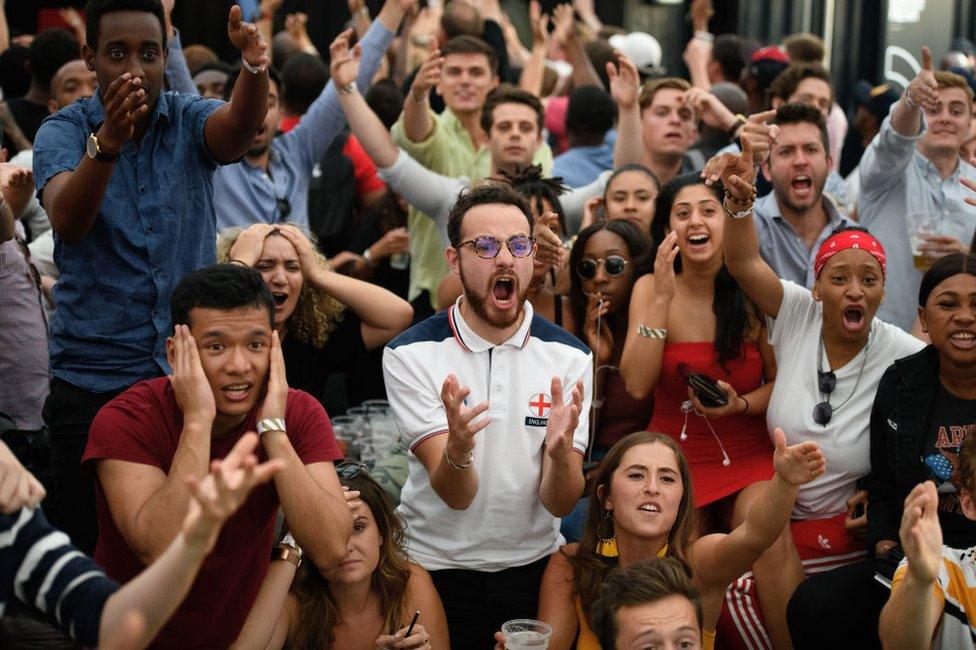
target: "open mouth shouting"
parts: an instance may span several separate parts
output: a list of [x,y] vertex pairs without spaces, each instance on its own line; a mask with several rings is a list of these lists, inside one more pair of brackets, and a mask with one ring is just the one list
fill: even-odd
[[813,191],[813,180],[811,176],[807,174],[798,174],[791,179],[790,187],[794,194],[804,197],[809,196]]
[[703,232],[688,235],[686,239],[689,249],[692,252],[701,251],[707,248],[710,241],[710,234]]
[[272,296],[275,302],[276,310],[282,308],[285,304],[288,298],[288,294],[283,292],[272,292]]
[[229,384],[221,387],[221,391],[228,401],[235,402],[241,402],[246,401],[253,387],[252,383],[243,383]]
[[865,308],[859,305],[847,305],[842,312],[844,328],[850,332],[859,332],[866,326]]
[[491,286],[491,294],[492,300],[496,308],[503,311],[508,310],[517,306],[517,283],[516,278],[509,276],[500,276],[495,279]]

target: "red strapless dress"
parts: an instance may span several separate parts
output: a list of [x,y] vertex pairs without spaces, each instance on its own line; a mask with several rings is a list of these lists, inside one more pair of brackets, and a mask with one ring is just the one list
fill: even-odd
[[[751,342],[743,342],[744,357],[728,363],[728,373],[716,360],[713,342],[669,343],[665,346],[660,378],[654,390],[654,414],[647,429],[669,435],[678,441],[690,465],[695,505],[701,507],[734,493],[757,481],[770,479],[774,472],[772,462],[773,448],[763,415],[734,415],[710,421],[722,445],[716,440],[704,419],[693,412],[685,414],[680,406],[688,399],[687,386],[678,374],[678,363],[687,364],[689,372],[705,374],[715,380],[721,379],[732,385],[739,394],[745,394],[762,385],[762,361],[757,345]],[[730,462],[724,466],[723,446]],[[680,439],[683,426],[687,437]]]

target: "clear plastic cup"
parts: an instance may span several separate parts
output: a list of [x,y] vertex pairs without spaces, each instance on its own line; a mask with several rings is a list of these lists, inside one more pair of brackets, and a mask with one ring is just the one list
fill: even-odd
[[909,213],[906,218],[908,224],[910,244],[912,251],[914,267],[920,270],[927,270],[935,260],[930,255],[922,250],[922,246],[927,243],[929,237],[937,233],[937,227],[940,220],[938,214],[930,212]]
[[533,619],[516,619],[503,623],[501,630],[506,637],[505,650],[547,650],[552,633],[552,628],[547,624]]

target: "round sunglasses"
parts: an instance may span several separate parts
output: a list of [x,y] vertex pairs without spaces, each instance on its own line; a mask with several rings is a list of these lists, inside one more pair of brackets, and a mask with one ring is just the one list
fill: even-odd
[[607,275],[614,277],[622,275],[625,271],[629,261],[623,257],[618,255],[610,255],[605,258],[595,260],[591,259],[584,259],[579,262],[577,266],[576,271],[580,278],[587,280],[593,279],[596,275],[599,266],[602,264]]
[[514,258],[524,258],[530,255],[534,248],[535,239],[529,236],[521,235],[515,235],[506,240],[502,240],[492,236],[483,236],[462,242],[457,246],[459,248],[468,244],[472,244],[477,256],[483,259],[494,259],[499,253],[503,245],[507,247]]

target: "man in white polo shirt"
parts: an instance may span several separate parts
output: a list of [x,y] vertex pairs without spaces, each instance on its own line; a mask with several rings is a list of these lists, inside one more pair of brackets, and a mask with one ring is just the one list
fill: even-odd
[[507,186],[487,184],[460,195],[449,216],[447,259],[453,273],[460,275],[464,291],[455,305],[406,331],[390,343],[384,353],[384,372],[388,394],[403,440],[410,448],[409,473],[398,510],[406,523],[410,556],[430,571],[445,607],[454,648],[491,648],[493,632],[507,619],[535,617],[542,574],[549,555],[562,545],[557,518],[569,513],[583,491],[582,459],[587,445],[592,359],[589,349],[573,335],[535,315],[526,297],[533,266],[532,216],[526,199]]

